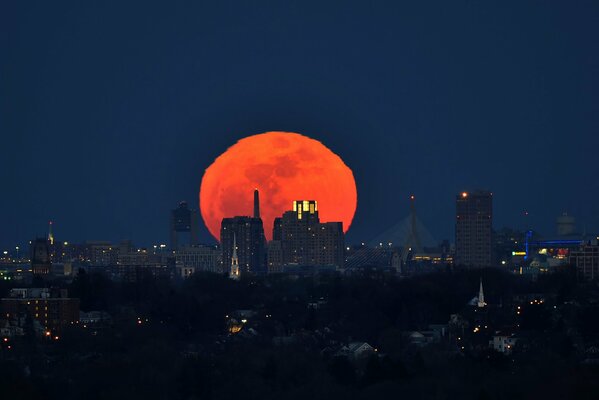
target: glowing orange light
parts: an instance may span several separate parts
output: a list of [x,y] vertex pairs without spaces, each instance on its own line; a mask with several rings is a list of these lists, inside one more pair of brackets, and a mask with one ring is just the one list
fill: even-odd
[[225,217],[251,215],[253,207],[253,189],[257,188],[260,193],[260,209],[266,237],[271,240],[274,219],[292,208],[294,200],[317,200],[319,216],[322,222],[341,221],[346,232],[349,227],[355,213],[357,202],[357,191],[352,171],[339,157],[318,141],[296,133],[282,132],[268,132],[241,139],[215,160],[206,170],[202,180],[199,196],[201,213],[206,225],[213,236],[219,240],[221,220]]

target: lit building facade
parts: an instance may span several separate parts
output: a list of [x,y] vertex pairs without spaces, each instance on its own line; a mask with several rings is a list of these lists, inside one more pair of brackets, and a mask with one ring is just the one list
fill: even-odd
[[[299,200],[293,202],[293,209],[284,213],[280,221],[275,220],[274,231],[280,229],[282,264],[292,264],[312,266],[334,266],[338,268],[343,268],[344,262],[344,238],[342,222],[333,222],[321,223],[319,219],[317,202],[313,200]],[[273,232],[273,237],[279,236],[279,232]]]
[[221,272],[221,251],[215,246],[193,245],[186,246],[181,246],[176,250],[175,255],[176,262],[186,268],[193,268],[194,272],[204,271],[216,273]]
[[492,193],[485,191],[479,191],[475,192],[464,192],[457,195],[456,200],[456,245],[455,264],[464,266],[470,268],[479,268],[490,267],[492,264],[492,217],[493,213],[492,204]]
[[11,289],[9,297],[0,300],[0,307],[3,318],[16,321],[16,325],[23,326],[28,318],[38,322],[43,327],[45,331],[54,335],[66,326],[75,323],[79,320],[79,299],[68,297],[67,289],[29,288]]

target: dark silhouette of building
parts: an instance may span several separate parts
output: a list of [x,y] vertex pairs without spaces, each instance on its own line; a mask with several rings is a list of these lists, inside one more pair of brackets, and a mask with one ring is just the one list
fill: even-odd
[[140,249],[136,251],[118,253],[117,262],[111,265],[110,269],[112,276],[118,280],[131,283],[138,282],[145,278],[174,279],[176,272],[176,259],[174,255],[167,253],[155,253],[149,252],[145,249]]
[[579,248],[570,252],[570,262],[576,269],[578,278],[582,280],[595,280],[599,279],[599,247],[598,240],[594,239],[581,245]]
[[282,239],[282,230],[281,232],[282,218],[277,216],[274,220],[273,225],[273,240],[276,240],[281,241]]
[[32,271],[34,275],[48,275],[51,271],[51,259],[50,246],[48,240],[44,238],[37,238],[32,242],[31,247],[31,261]]
[[475,192],[465,192],[461,193],[456,196],[456,264],[465,266],[471,268],[482,268],[492,266],[492,193],[485,191],[477,191]]
[[222,250],[222,254],[223,272],[229,272],[229,268],[231,264],[235,245],[237,250],[237,257],[239,268],[241,275],[249,273],[256,274],[266,273],[266,241],[264,233],[263,221],[260,217],[259,204],[259,195],[257,190],[254,191],[254,216],[237,216],[230,218],[224,218],[221,223],[221,230],[220,239]]
[[267,250],[267,265],[268,273],[279,273],[283,272],[282,236],[282,217],[275,217],[273,224],[273,239],[268,243]]
[[279,273],[283,272],[283,265],[282,244],[281,240],[273,240],[268,243],[267,250],[267,265],[268,273]]
[[[171,249],[176,250],[180,244],[189,245],[194,245],[198,243],[198,233],[199,215],[197,210],[193,210],[189,208],[187,202],[182,201],[177,208],[171,211],[170,228],[170,233]],[[180,237],[181,234],[186,234],[190,237],[183,244]]]
[[344,238],[342,222],[333,222],[321,223],[318,214],[317,202],[313,200],[300,200],[293,202],[293,210],[285,212],[280,220],[275,219],[273,237],[279,237],[277,230],[280,230],[282,261],[283,265],[290,264],[313,266],[334,266],[341,269],[344,264]]

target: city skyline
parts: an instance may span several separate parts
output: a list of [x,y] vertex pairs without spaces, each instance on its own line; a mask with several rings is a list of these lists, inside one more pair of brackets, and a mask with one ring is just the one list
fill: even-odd
[[[549,237],[559,236],[559,219],[567,215],[573,221],[575,233],[582,234],[593,234],[599,231],[591,228],[585,223],[576,218],[573,214],[565,211],[553,216],[546,216],[542,225],[547,227],[547,231],[542,231],[531,225],[528,210],[522,210],[519,223],[515,226],[493,223],[492,228],[494,232],[505,228],[517,230],[524,232],[530,230]],[[117,243],[126,240],[131,240],[141,247],[150,248],[154,245],[159,244],[172,243],[175,232],[172,227],[173,222],[167,211],[165,219],[166,225],[164,231],[160,232],[157,236],[146,241],[142,241],[135,237],[123,237],[109,238],[93,236],[89,238],[74,239],[59,231],[59,240],[64,240],[75,243],[79,243],[99,241],[107,241]],[[355,235],[351,235],[351,229],[347,232],[346,236],[354,237],[355,240],[348,240],[350,244],[373,243],[375,236],[380,237],[381,233],[406,218],[410,218],[411,213],[410,208],[413,203],[417,202],[415,194],[410,194],[403,202],[405,214],[384,227],[379,227],[377,231],[366,238],[355,238]],[[0,245],[0,250],[16,252],[16,246],[21,250],[32,241],[39,238],[49,238],[50,232],[54,238],[56,229],[56,220],[51,220],[45,223],[46,229],[38,231],[22,242],[13,241],[8,245]],[[195,243],[209,245],[220,243],[209,232],[198,212],[193,210],[192,206],[193,217],[196,225],[194,235],[199,231],[204,231],[203,240],[194,239]],[[447,237],[439,237],[436,233],[434,221],[425,227],[432,229],[433,237],[439,243],[444,240],[449,240],[452,244],[456,241],[455,228],[455,208],[449,217],[454,223],[451,234]],[[238,216],[245,216],[250,217],[252,213],[252,205],[248,202],[248,212],[245,214],[225,216],[231,218]],[[453,194],[453,199],[466,193],[473,193],[481,191],[478,189],[470,191],[460,191]],[[187,208],[187,201],[182,199],[179,203],[179,208],[183,205]],[[492,208],[495,216],[495,201]],[[419,209],[419,219],[423,211]],[[272,231],[272,227],[268,230],[266,226],[264,230]],[[171,207],[171,213],[176,212]],[[398,204],[402,205],[400,200]]]
[[[261,10],[244,4],[233,10],[218,4],[192,6],[185,13],[173,8],[165,22],[130,28],[129,20],[161,21],[164,14],[151,4],[142,9],[124,4],[118,11],[86,4],[71,4],[78,18],[72,19],[58,7],[41,4],[35,13],[19,3],[11,3],[0,24],[10,41],[2,41],[4,86],[0,124],[5,152],[0,160],[4,190],[12,195],[0,197],[0,243],[6,247],[27,241],[36,233],[45,233],[47,220],[56,220],[56,231],[73,240],[134,238],[144,244],[163,236],[169,219],[164,212],[183,199],[194,205],[203,172],[219,154],[241,137],[274,129],[300,132],[324,142],[353,168],[360,196],[355,221],[347,235],[350,242],[366,241],[410,213],[398,211],[398,202],[415,192],[421,218],[439,239],[453,237],[453,195],[465,190],[486,189],[495,192],[497,226],[517,226],[525,209],[540,232],[551,232],[554,218],[566,210],[591,230],[599,225],[598,191],[593,166],[599,123],[595,110],[598,103],[596,24],[597,7],[580,4],[436,4],[433,16],[424,4],[390,4],[370,7],[350,1],[341,12],[334,4],[288,8],[278,5]],[[208,234],[202,226],[199,241],[207,242]],[[122,58],[124,67],[111,61]]]
[[373,400],[391,398],[489,400],[595,400],[599,391],[599,185],[596,175],[599,134],[599,1],[554,2],[424,1],[358,1],[92,2],[5,1],[0,16],[0,398],[41,400],[170,399],[174,400],[281,399]]

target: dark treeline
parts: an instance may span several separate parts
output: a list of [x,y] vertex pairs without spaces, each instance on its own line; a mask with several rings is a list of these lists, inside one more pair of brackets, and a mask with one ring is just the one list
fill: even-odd
[[[348,399],[393,398],[456,399],[598,398],[599,372],[596,367],[581,364],[576,339],[588,341],[599,338],[599,308],[591,300],[597,297],[596,285],[581,285],[567,272],[543,276],[536,283],[493,269],[474,272],[449,271],[401,280],[391,276],[343,277],[336,275],[294,279],[281,276],[242,279],[239,283],[214,274],[197,274],[181,283],[147,278],[133,284],[114,282],[102,274],[81,272],[68,287],[71,296],[80,298],[82,311],[103,310],[112,315],[111,325],[96,327],[75,326],[64,331],[60,341],[49,343],[27,336],[8,353],[4,350],[0,367],[0,398],[57,399],[279,399]],[[554,299],[518,321],[533,337],[526,348],[507,356],[487,350],[460,353],[448,342],[413,349],[402,332],[425,329],[430,324],[447,324],[451,314],[468,313],[467,303],[478,293],[479,280],[483,278],[486,301],[496,309],[489,323],[502,324],[510,319],[512,298],[519,295],[539,293]],[[334,355],[336,347],[355,341],[369,342],[379,353],[359,363]],[[232,335],[226,330],[234,310],[251,310],[256,313],[239,334]],[[283,344],[275,345],[277,338],[295,338]],[[0,286],[3,296],[10,286]]]

